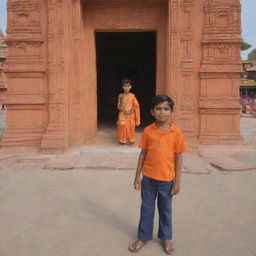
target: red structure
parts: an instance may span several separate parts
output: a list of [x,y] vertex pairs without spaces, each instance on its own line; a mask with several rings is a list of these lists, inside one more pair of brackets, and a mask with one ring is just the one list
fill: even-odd
[[176,104],[174,118],[185,134],[191,147],[200,143],[234,143],[240,140],[239,124],[240,120],[239,88],[241,68],[240,52],[241,36],[240,38],[240,0],[86,0],[8,0],[8,32],[7,41],[9,53],[6,65],[6,72],[8,79],[8,91],[6,97],[8,127],[1,142],[2,150],[15,151],[40,150],[49,152],[65,150],[71,146],[83,145],[94,140],[97,133],[97,126],[106,116],[115,120],[115,110],[117,90],[122,76],[129,75],[135,82],[136,95],[142,106],[142,120],[146,117],[148,109],[148,100],[154,93],[164,93],[172,96]]
[[4,63],[6,59],[7,51],[7,47],[5,43],[5,38],[1,30],[0,31],[0,105],[3,104],[4,98],[4,92],[6,91],[7,87],[7,82],[4,70]]

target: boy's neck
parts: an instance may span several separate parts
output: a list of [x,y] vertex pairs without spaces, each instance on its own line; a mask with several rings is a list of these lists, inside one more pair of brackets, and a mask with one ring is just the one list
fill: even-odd
[[167,131],[171,126],[171,124],[169,120],[165,122],[162,122],[156,121],[156,125],[159,129],[163,131]]

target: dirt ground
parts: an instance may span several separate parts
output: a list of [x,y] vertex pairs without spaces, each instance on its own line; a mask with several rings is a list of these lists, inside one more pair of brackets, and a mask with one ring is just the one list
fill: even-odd
[[[10,154],[1,154],[0,161],[0,256],[85,256],[108,255],[114,256],[133,255],[127,249],[128,245],[136,238],[140,204],[140,194],[133,189],[134,169],[90,168],[78,167],[66,170],[60,169],[47,169],[44,164],[44,158],[37,157],[15,158]],[[256,169],[231,171],[224,171],[211,166],[207,171],[197,172],[184,171],[182,178],[182,186],[180,194],[175,196],[173,207],[174,243],[177,256],[256,256],[256,245],[255,241],[256,233]],[[252,145],[256,146],[256,118],[242,118],[241,129],[245,141]],[[165,255],[157,237],[158,216],[156,211],[154,234],[154,239],[137,254],[146,256]],[[194,162],[195,169],[198,162]]]

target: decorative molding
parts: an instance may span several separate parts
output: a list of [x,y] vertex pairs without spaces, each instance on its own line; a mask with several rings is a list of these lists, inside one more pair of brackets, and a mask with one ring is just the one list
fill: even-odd
[[[166,4],[166,0],[143,0],[145,1],[132,0],[126,1],[128,0],[111,0],[111,7],[120,7],[139,8],[151,8],[159,6],[165,6]],[[109,0],[81,0],[81,1],[83,5],[92,6],[96,8],[99,7],[104,8],[108,8],[109,6]],[[171,0],[167,0],[169,1]]]
[[239,102],[239,98],[233,98],[223,99],[217,98],[213,99],[205,98],[200,98],[199,101],[199,106],[201,110],[204,109],[223,109],[225,113],[227,109],[240,109],[241,107],[240,103]]
[[10,69],[9,67],[9,69],[5,71],[7,78],[45,78],[45,73],[47,71],[38,69],[33,69],[31,68],[30,70],[26,69],[18,69],[20,70],[14,69]]
[[41,105],[46,103],[46,93],[40,93],[36,92],[28,94],[30,93],[27,92],[7,92],[5,98],[5,104],[9,106],[10,105],[30,105],[37,104]]

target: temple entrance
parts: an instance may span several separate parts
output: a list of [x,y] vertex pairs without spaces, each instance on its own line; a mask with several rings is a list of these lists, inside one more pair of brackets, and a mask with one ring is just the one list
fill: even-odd
[[121,80],[124,78],[130,78],[133,82],[133,87],[131,92],[135,93],[141,108],[141,118],[142,126],[148,125],[152,120],[149,109],[152,96],[155,95],[156,89],[156,32],[96,32],[96,50],[97,72],[97,110],[98,114],[97,118],[98,122],[98,128],[108,125],[115,126],[118,114],[117,107],[117,100],[118,94],[122,92],[121,85]]
[[[166,93],[168,89],[167,82],[169,78],[168,67],[169,59],[166,58],[167,54],[167,14],[166,1],[128,1],[124,6],[122,1],[103,0],[101,1],[87,0],[83,9],[83,23],[80,44],[79,66],[76,74],[80,75],[81,83],[81,112],[77,113],[82,117],[70,117],[75,120],[81,120],[81,130],[84,144],[95,143],[107,141],[111,143],[116,142],[116,123],[118,115],[117,106],[117,100],[118,94],[122,92],[121,87],[121,79],[127,77],[133,80],[134,83],[133,90],[140,104],[141,110],[141,120],[142,124],[137,131],[152,122],[152,118],[150,114],[150,102],[153,95]],[[79,130],[79,125],[71,121],[72,130],[71,135],[72,144],[81,143],[80,137],[75,130]],[[74,113],[75,106],[72,103],[70,112]],[[75,41],[79,46],[79,41]],[[130,17],[131,11],[133,15]]]

